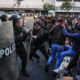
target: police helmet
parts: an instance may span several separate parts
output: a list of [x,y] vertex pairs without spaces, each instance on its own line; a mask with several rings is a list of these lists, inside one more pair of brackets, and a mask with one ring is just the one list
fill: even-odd
[[42,22],[37,21],[35,25],[36,26],[41,26],[39,27],[43,28],[43,26]]
[[11,21],[12,19],[13,23],[13,27],[16,27],[16,22],[20,21],[21,17],[17,14],[13,14],[10,18]]
[[1,21],[6,21],[6,17],[8,17],[8,15],[6,14],[2,14],[0,18],[1,18]]
[[13,14],[10,18],[10,20],[17,20],[21,19],[20,15],[16,14]]

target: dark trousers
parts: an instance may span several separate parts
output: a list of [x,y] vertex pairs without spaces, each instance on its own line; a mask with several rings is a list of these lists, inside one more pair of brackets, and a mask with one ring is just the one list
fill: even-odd
[[37,49],[39,49],[45,57],[47,61],[48,59],[48,54],[45,49],[45,46],[44,45],[40,46],[42,45],[37,46],[34,45],[33,47],[32,45],[31,52],[30,54],[32,55],[29,57],[33,57],[32,56],[36,58],[40,58],[39,57],[36,53]]
[[36,52],[37,50],[35,46],[33,45],[31,45],[30,54],[30,58],[31,60],[33,56],[34,58],[38,59],[39,57],[38,53],[37,55]]
[[48,59],[48,53],[45,48],[45,45],[41,45],[43,46],[40,46],[39,50],[41,51],[47,61]]
[[17,50],[17,54],[18,54],[22,62],[22,70],[25,70],[26,69],[27,59],[27,54],[25,49],[23,45],[19,47],[15,50]]

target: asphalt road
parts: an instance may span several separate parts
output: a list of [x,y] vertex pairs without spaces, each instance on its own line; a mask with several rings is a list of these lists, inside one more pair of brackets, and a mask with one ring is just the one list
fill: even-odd
[[[22,75],[20,71],[20,80],[54,80],[52,76],[52,73],[50,73],[52,72],[46,73],[44,69],[45,69],[46,60],[45,59],[43,55],[38,51],[37,53],[39,54],[41,59],[40,58],[40,63],[37,63],[35,58],[34,61],[29,61],[27,68],[28,72],[29,71],[31,76],[28,78]],[[21,62],[19,58],[19,71],[21,68],[21,64],[20,66]]]
[[[52,74],[52,70],[49,71],[49,73],[46,73],[45,70],[45,65],[47,61],[46,60],[42,53],[38,50],[37,53],[40,57],[40,63],[37,63],[35,57],[34,59],[33,57],[34,61],[30,61],[28,62],[28,66],[26,68],[29,72],[31,76],[28,78],[22,75],[21,73],[21,71],[19,76],[20,80],[56,80],[54,79],[53,79]],[[21,61],[19,57],[18,59],[19,68],[19,72],[21,68]],[[46,51],[48,47],[48,44],[46,44]]]

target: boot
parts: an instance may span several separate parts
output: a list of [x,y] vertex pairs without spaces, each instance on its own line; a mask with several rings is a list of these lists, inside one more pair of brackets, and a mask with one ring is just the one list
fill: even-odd
[[47,63],[45,67],[45,72],[47,72],[48,74],[49,69],[49,65]]
[[30,77],[30,75],[28,71],[22,69],[21,71],[24,76],[29,77]]
[[41,57],[37,58],[37,63],[40,63],[40,58]]

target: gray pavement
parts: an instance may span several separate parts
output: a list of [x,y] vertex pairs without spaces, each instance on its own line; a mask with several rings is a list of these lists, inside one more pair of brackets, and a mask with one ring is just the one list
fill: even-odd
[[[37,51],[38,55],[40,55],[40,59],[41,57],[40,62],[41,63],[37,63],[36,60],[34,59],[36,61],[33,62],[34,61],[29,61],[27,69],[30,73],[32,75],[28,78],[24,76],[20,73],[20,80],[54,80],[52,76],[52,73],[51,72],[47,73],[46,73],[44,69],[45,69],[45,67],[46,61],[44,57],[40,52],[41,51]],[[19,70],[21,67],[20,62],[20,58],[19,61]]]

